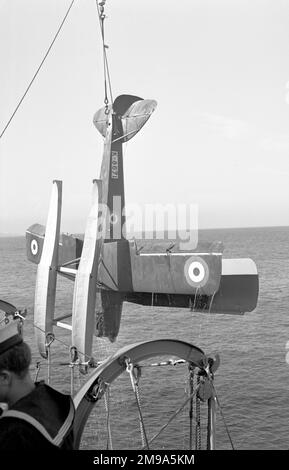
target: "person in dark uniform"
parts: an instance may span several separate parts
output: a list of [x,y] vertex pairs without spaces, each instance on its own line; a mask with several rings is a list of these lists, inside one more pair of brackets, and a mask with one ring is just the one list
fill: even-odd
[[3,412],[0,417],[0,450],[32,450],[73,450],[73,423],[75,410],[71,396],[62,394],[43,382],[34,383],[29,372],[29,368],[31,361],[31,352],[29,347],[23,340],[16,321],[12,321],[4,328],[0,329],[0,402],[8,404],[8,410]]

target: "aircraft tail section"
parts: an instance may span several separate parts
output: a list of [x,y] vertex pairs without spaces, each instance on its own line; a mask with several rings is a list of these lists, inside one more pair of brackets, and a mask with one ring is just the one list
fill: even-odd
[[43,246],[45,234],[45,226],[38,224],[32,224],[26,231],[26,252],[28,260],[36,264],[39,264],[41,257]]
[[120,119],[122,127],[118,140],[122,143],[126,142],[136,135],[138,131],[142,128],[157,106],[157,102],[154,100],[145,100],[139,97],[130,95],[119,95],[114,101],[113,105],[106,108],[104,107],[96,112],[93,120],[94,124],[104,138],[106,135],[109,115],[112,113]]
[[140,97],[129,95],[120,95],[115,100],[113,104],[97,111],[94,117],[94,124],[104,138],[104,151],[100,175],[100,179],[102,182],[102,193],[99,201],[106,210],[104,228],[102,236],[104,240],[112,240],[125,238],[125,204],[124,185],[123,162],[123,154],[122,145],[129,140],[141,129],[156,107],[156,102],[153,100],[144,100]]
[[[46,226],[39,224],[32,224],[26,231],[26,251],[27,259],[35,264],[39,264],[41,258],[46,230]],[[78,259],[81,255],[83,243],[82,239],[76,236],[62,233],[60,236],[58,254],[59,265],[61,265],[75,259]]]

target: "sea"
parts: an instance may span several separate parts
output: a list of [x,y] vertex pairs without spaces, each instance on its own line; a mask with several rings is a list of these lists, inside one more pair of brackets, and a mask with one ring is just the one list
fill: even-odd
[[[220,449],[259,450],[271,449],[280,450],[289,449],[289,227],[264,227],[258,228],[215,229],[200,231],[201,240],[224,242],[224,258],[244,257],[253,259],[257,265],[260,283],[258,305],[254,311],[243,315],[203,314],[185,309],[176,309],[147,307],[126,303],[124,305],[119,336],[113,344],[107,338],[94,338],[93,355],[97,361],[102,361],[124,346],[147,340],[164,338],[184,340],[198,346],[207,354],[219,354],[221,361],[214,380],[219,402],[216,424],[216,447]],[[134,395],[131,387],[129,374],[125,371],[111,386],[110,394],[98,402],[90,418],[83,436],[82,448],[94,449],[113,445],[117,448],[124,449],[141,445],[139,418]],[[23,311],[27,308],[27,315],[24,326],[24,337],[31,347],[33,356],[31,374],[38,380],[48,380],[48,362],[39,357],[34,337],[33,318],[34,291],[37,267],[26,260],[25,237],[0,237],[0,298],[13,304]],[[150,437],[174,415],[186,397],[188,371],[186,365],[181,364],[173,366],[160,366],[142,368],[139,383],[140,401],[143,412],[143,419]],[[61,391],[70,393],[72,369],[69,364],[70,331],[55,328],[55,340],[51,346],[51,359],[50,384]],[[188,444],[188,411],[185,407],[154,442],[155,449],[184,449]],[[57,286],[56,315],[68,314],[72,307],[73,283],[60,277]],[[74,370],[74,392],[80,389],[88,377]],[[206,408],[201,414],[204,419],[202,434],[206,428]],[[94,373],[96,369],[90,369],[89,375]],[[205,437],[201,437],[205,446]]]

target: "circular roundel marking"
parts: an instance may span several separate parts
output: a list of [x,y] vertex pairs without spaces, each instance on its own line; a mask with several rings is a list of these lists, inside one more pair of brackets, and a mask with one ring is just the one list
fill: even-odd
[[113,225],[117,223],[118,221],[118,216],[114,213],[112,213],[110,217],[110,221],[112,225],[113,223]]
[[188,270],[188,275],[192,282],[202,282],[205,276],[205,270],[203,265],[198,261],[194,261],[189,265]]
[[209,267],[205,260],[198,256],[191,256],[186,262],[184,267],[184,271],[186,278],[187,282],[192,286],[196,288],[199,287],[203,287],[207,282],[209,278]]
[[34,256],[37,255],[38,251],[38,244],[37,240],[33,239],[31,242],[30,248],[31,246],[31,251]]

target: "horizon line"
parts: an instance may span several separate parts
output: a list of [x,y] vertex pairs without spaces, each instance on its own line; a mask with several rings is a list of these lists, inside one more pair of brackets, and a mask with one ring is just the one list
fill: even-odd
[[[228,229],[235,230],[245,229],[276,228],[283,228],[288,227],[289,229],[289,224],[287,225],[271,225],[249,226],[239,226],[213,227],[199,228],[198,231],[213,230],[230,230]],[[0,232],[0,237],[4,238],[7,237],[15,238],[18,237],[25,237],[26,232],[24,233],[2,232]],[[60,232],[65,234],[76,235],[84,233],[85,232]],[[133,235],[133,233],[144,233],[140,231],[138,232],[132,232],[127,235]],[[183,229],[181,231],[186,231],[189,229]],[[160,230],[155,232],[154,233],[162,232]],[[165,230],[165,232],[170,232],[170,230]]]

